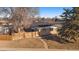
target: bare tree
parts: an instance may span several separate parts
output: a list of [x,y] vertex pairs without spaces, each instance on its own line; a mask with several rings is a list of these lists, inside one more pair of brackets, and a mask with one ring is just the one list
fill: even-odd
[[[30,7],[16,7],[12,9],[11,7],[12,11],[12,22],[13,22],[15,27],[14,27],[17,31],[22,29],[25,28],[29,28],[32,24],[34,20],[34,15],[35,17],[38,13],[38,8]],[[13,11],[13,9],[14,9],[14,10]]]

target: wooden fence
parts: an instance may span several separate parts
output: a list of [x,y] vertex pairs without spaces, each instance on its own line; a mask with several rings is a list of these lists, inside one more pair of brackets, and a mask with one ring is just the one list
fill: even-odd
[[10,35],[0,35],[0,40],[12,40],[12,36]]
[[55,34],[56,34],[57,36],[58,32],[54,30],[53,31],[49,31],[45,30],[47,31],[40,31],[42,32],[37,31],[31,32],[23,32],[15,33],[11,35],[0,35],[0,40],[17,40],[22,39],[33,38],[40,37],[40,35],[44,35]]

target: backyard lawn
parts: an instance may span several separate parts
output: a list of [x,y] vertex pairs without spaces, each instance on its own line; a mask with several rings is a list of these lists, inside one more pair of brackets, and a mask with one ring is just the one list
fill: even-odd
[[[39,38],[29,38],[16,40],[12,40],[12,36],[10,35],[4,36],[6,35],[2,36],[4,35],[0,35],[0,48],[7,48],[5,49],[12,48],[14,49],[19,48],[23,48],[28,49],[26,48],[35,49],[46,49],[44,44],[45,43],[40,40],[46,41],[44,42],[46,43],[49,50],[51,49],[51,50],[55,49],[60,50],[79,50],[79,40],[78,40],[75,42],[66,42],[65,40],[65,44],[64,42],[63,44],[64,40],[62,40],[54,36],[49,36],[51,35],[47,36],[42,36]],[[7,41],[6,39],[7,37]],[[17,37],[18,37],[18,36],[17,35]]]

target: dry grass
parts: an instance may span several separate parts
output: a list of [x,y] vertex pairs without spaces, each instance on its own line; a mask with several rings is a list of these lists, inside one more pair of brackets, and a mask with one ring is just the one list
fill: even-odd
[[58,49],[71,50],[79,50],[79,39],[77,42],[71,43],[62,44],[55,41],[47,40],[47,43],[49,47],[49,49]]
[[[36,38],[25,38],[24,40],[23,36],[24,38],[23,33],[19,34],[20,33],[15,33],[15,34],[11,36],[9,35],[0,35],[0,48],[44,48],[44,46],[42,42]],[[15,39],[15,40],[11,40],[14,39]],[[18,40],[16,40],[16,39],[17,39]]]
[[52,38],[50,39],[44,39],[47,43],[48,44],[48,48],[51,49],[57,49],[61,50],[59,49],[70,50],[79,50],[79,40],[78,38],[76,42],[74,41],[64,43],[57,41],[61,39]]
[[[40,39],[45,41],[47,43],[48,47],[48,49],[58,49],[71,50],[79,50],[79,40],[76,41],[78,42],[70,43],[66,43],[64,44],[57,41],[57,40],[61,40],[60,39],[54,38],[48,36],[45,38],[40,37],[42,38],[34,38],[36,37],[32,38],[22,38],[24,37],[23,34],[23,32],[19,37],[18,35],[20,34],[16,33],[16,35],[11,35],[13,36],[9,35],[0,35],[0,48],[44,48],[44,46],[43,42],[40,41]],[[17,40],[12,40],[13,38],[13,37],[17,38],[15,37],[20,38],[21,36],[21,39]],[[26,33],[25,32],[25,34],[26,34]],[[48,37],[48,38],[47,39],[47,37]]]

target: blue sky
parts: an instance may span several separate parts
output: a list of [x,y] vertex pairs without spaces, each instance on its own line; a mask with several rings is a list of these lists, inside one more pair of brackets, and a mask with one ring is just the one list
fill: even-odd
[[41,7],[39,8],[40,10],[40,16],[43,17],[53,17],[61,15],[64,10],[62,9],[65,8],[72,8],[70,7]]

